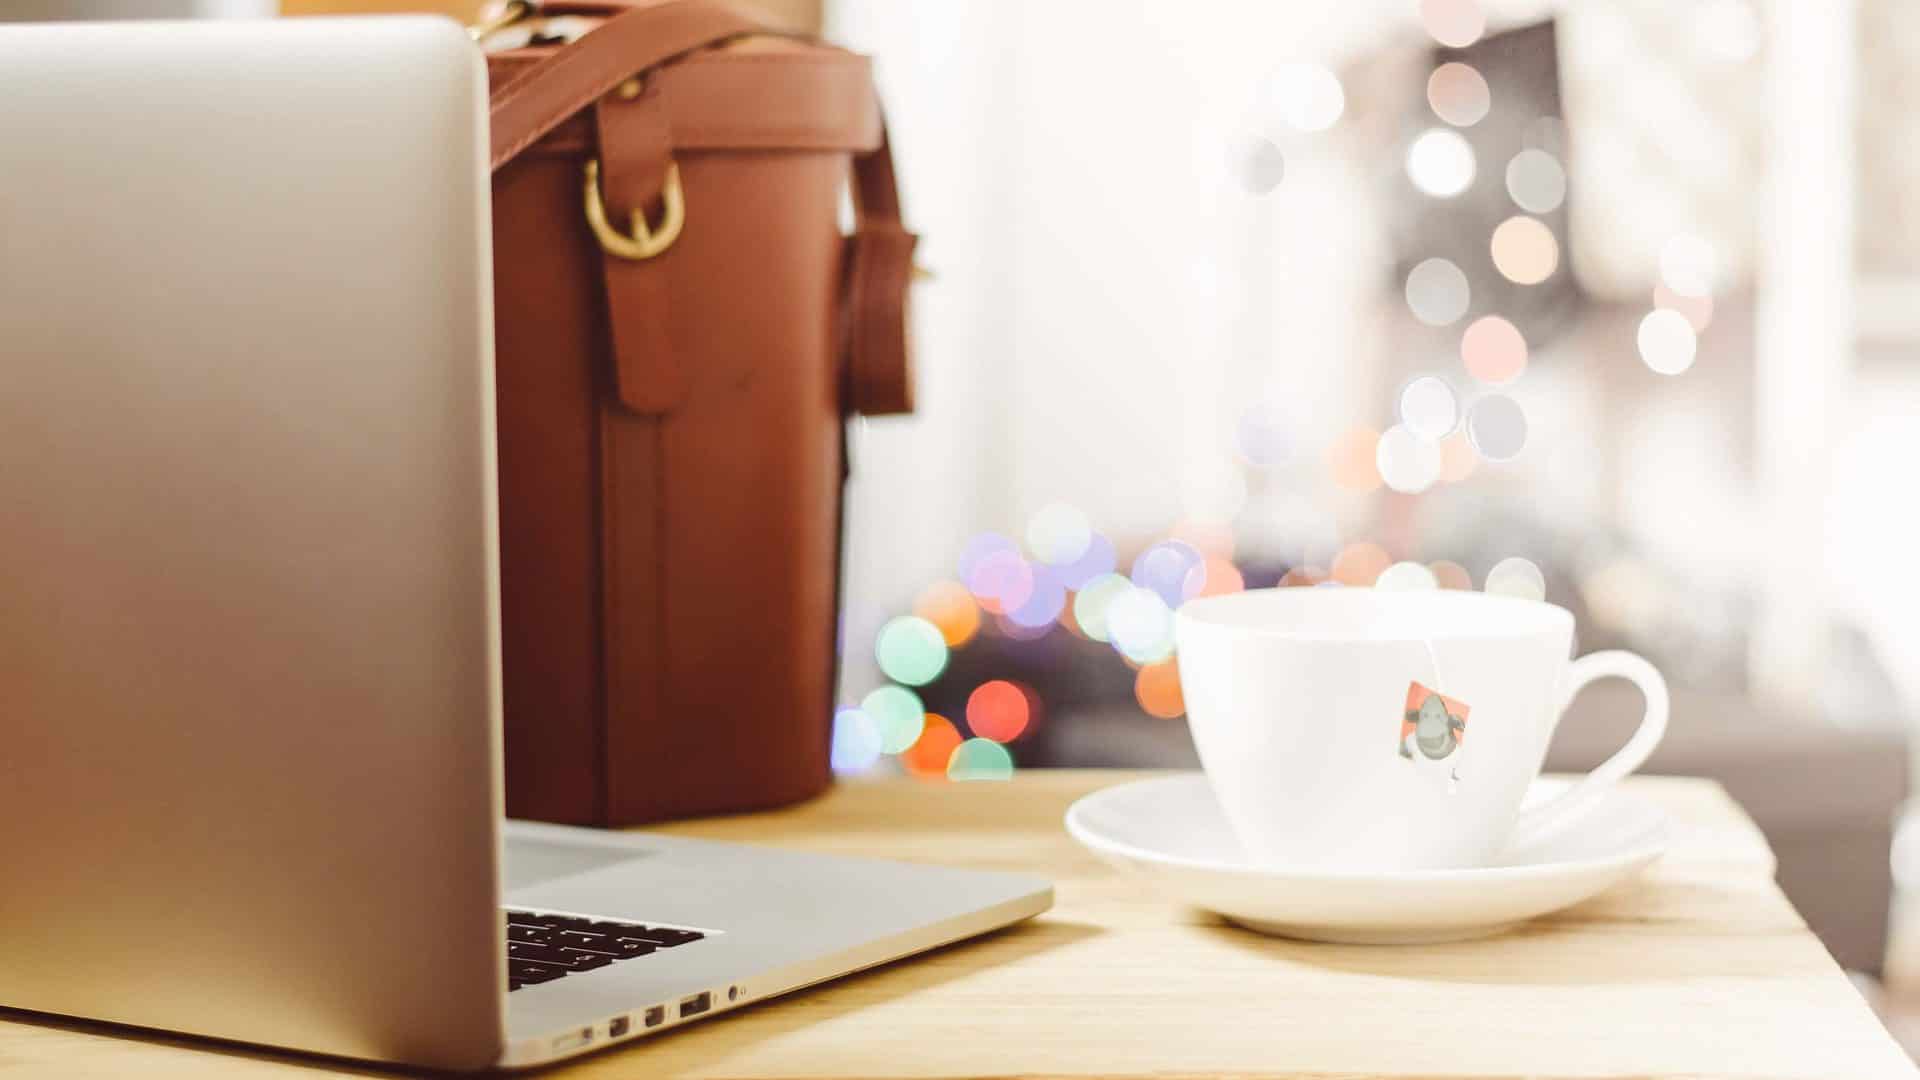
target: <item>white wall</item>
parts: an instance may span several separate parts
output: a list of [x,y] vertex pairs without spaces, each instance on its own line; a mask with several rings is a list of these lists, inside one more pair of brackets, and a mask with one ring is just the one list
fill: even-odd
[[848,560],[848,690],[857,695],[875,675],[862,665],[873,629],[933,579],[953,576],[953,561],[968,536],[988,528],[1016,534],[1032,511],[1055,499],[1073,503],[1122,541],[1163,532],[1184,515],[1229,516],[1242,494],[1231,452],[1234,422],[1257,397],[1268,393],[1300,426],[1300,448],[1309,455],[1345,421],[1366,365],[1355,355],[1380,240],[1335,134],[1290,145],[1286,199],[1253,197],[1233,183],[1226,161],[1262,75],[1281,60],[1327,55],[1377,21],[1345,7],[1310,29],[1276,5],[1014,0],[850,0],[834,7],[830,31],[838,41],[874,55],[893,128],[910,224],[925,236],[922,259],[938,276],[915,293],[921,411],[856,426]]

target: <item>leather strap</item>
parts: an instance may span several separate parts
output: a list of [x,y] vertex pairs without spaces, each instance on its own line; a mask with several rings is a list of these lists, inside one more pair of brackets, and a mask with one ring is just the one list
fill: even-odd
[[[753,51],[725,47],[693,53],[646,73],[644,84],[658,87],[670,117],[675,153],[772,151],[850,154],[872,150],[880,141],[880,118],[871,62],[856,54],[811,47],[783,37]],[[595,124],[585,110],[556,126],[514,160],[545,154],[574,158],[591,153],[596,145]],[[487,55],[491,84],[501,88],[551,58],[553,46],[528,46]]]
[[[499,88],[491,97],[492,169],[497,171],[577,113],[598,102],[628,78],[694,51],[746,35],[780,32],[724,0],[540,0],[539,14],[607,15],[605,22]],[[879,147],[853,159],[854,234],[848,238],[843,331],[850,408],[867,416],[911,412],[914,398],[906,309],[917,237],[904,227],[890,146],[883,122]],[[645,413],[668,412],[686,394],[687,373],[675,369],[665,309],[668,254],[636,265],[604,255],[619,397],[628,408]],[[653,88],[645,88],[639,101],[601,104],[595,113],[605,195],[615,221],[625,221],[633,209],[651,207],[672,149],[670,124]]]
[[874,151],[855,157],[853,191],[855,230],[849,240],[844,325],[849,404],[853,411],[870,416],[912,413],[914,381],[907,307],[915,270],[913,256],[919,238],[904,227],[889,139],[883,120],[880,144]]
[[[613,387],[621,403],[634,412],[646,414],[670,413],[686,399],[691,380],[683,358],[673,342],[670,280],[673,262],[670,251],[656,258],[632,261],[602,250],[601,259],[613,363]],[[624,227],[635,211],[656,222],[665,175],[674,164],[669,122],[657,86],[647,86],[635,101],[604,96],[592,109],[597,128],[602,192],[610,217]]]
[[497,171],[529,146],[630,77],[689,52],[747,34],[771,32],[762,21],[722,0],[658,0],[633,6],[546,3],[538,9],[545,13],[593,7],[595,14],[615,12],[604,24],[556,51],[551,58],[494,92],[491,98],[491,168]]

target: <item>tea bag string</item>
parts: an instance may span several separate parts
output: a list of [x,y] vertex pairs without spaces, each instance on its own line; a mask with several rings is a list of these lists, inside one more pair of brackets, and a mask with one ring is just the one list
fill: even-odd
[[1427,653],[1432,673],[1432,680],[1430,684],[1434,691],[1445,696],[1446,688],[1441,671],[1441,667],[1432,638],[1422,638],[1421,643]]
[[[1426,651],[1432,674],[1432,681],[1430,687],[1434,693],[1445,697],[1447,688],[1433,639],[1424,637],[1419,640]],[[1447,790],[1449,795],[1457,793],[1460,778],[1457,763],[1448,770]],[[1457,752],[1464,753],[1464,746]]]

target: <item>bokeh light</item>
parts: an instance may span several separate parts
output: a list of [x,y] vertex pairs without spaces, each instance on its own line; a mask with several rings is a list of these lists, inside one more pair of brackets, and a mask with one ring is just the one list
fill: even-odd
[[1440,589],[1469,590],[1473,588],[1471,575],[1466,568],[1459,563],[1447,560],[1441,560],[1429,564],[1429,569],[1432,573]]
[[1465,63],[1451,62],[1440,65],[1431,73],[1427,86],[1427,99],[1435,115],[1445,122],[1458,127],[1469,127],[1486,117],[1490,107],[1490,92],[1484,77],[1476,69]]
[[1325,568],[1314,566],[1301,566],[1288,569],[1277,583],[1277,587],[1306,587],[1319,584],[1327,580],[1328,573]]
[[1058,620],[1059,625],[1066,629],[1073,635],[1082,639],[1088,639],[1088,636],[1080,626],[1075,613],[1075,599],[1070,597],[1069,602],[1064,605]]
[[1407,430],[1424,439],[1439,440],[1453,431],[1459,422],[1459,403],[1456,395],[1445,379],[1432,375],[1422,375],[1409,380],[1401,390],[1397,403],[1401,423]]
[[1520,151],[1508,163],[1505,180],[1510,198],[1521,208],[1535,214],[1549,213],[1561,206],[1566,196],[1567,176],[1558,158],[1544,150],[1532,148]]
[[1035,586],[1035,577],[1032,568],[1017,550],[996,550],[987,553],[973,563],[970,574],[963,580],[982,608],[994,614],[1004,614],[1019,607],[1029,599]]
[[1284,417],[1278,408],[1269,403],[1257,403],[1242,414],[1236,426],[1235,437],[1236,448],[1243,460],[1254,466],[1269,467],[1281,464],[1291,455],[1291,445]]
[[1524,412],[1516,400],[1501,394],[1489,394],[1476,401],[1469,411],[1466,428],[1473,445],[1483,459],[1496,462],[1505,462],[1516,458],[1525,446],[1528,434],[1528,425]]
[[1440,198],[1451,198],[1464,192],[1472,183],[1476,170],[1475,156],[1471,144],[1457,132],[1444,128],[1433,128],[1422,133],[1409,146],[1406,158],[1406,171],[1413,185],[1425,194]]
[[1683,315],[1696,334],[1704,332],[1711,323],[1715,304],[1710,296],[1689,297],[1674,292],[1662,284],[1656,286],[1653,293],[1654,307],[1674,310]]
[[946,772],[949,779],[957,782],[1002,781],[1010,780],[1015,769],[1010,752],[1003,745],[988,739],[976,738],[963,741],[955,747],[948,761]]
[[1712,293],[1717,272],[1717,256],[1711,244],[1698,234],[1682,233],[1671,237],[1663,247],[1659,259],[1660,280],[1672,291],[1685,296],[1704,296]]
[[1438,43],[1453,48],[1464,48],[1479,40],[1485,30],[1486,22],[1485,15],[1477,0],[1420,0],[1420,19],[1428,34]]
[[1157,718],[1172,719],[1185,714],[1185,704],[1179,680],[1177,660],[1168,660],[1143,666],[1136,672],[1134,691],[1136,700],[1145,712]]
[[1675,588],[1662,574],[1640,558],[1625,553],[1609,556],[1584,571],[1579,582],[1579,591],[1587,606],[1586,614],[1600,625],[1620,629],[1649,625],[1660,620],[1671,606]]
[[984,532],[971,537],[963,547],[957,566],[958,580],[964,584],[972,578],[980,562],[990,556],[1001,553],[1018,554],[1018,546],[1009,538],[996,532]]
[[1447,326],[1464,316],[1470,304],[1471,294],[1467,277],[1456,264],[1444,258],[1434,257],[1422,261],[1412,268],[1405,282],[1405,296],[1409,307],[1416,319],[1430,326]]
[[1468,373],[1477,380],[1496,385],[1512,382],[1525,371],[1528,361],[1528,347],[1523,335],[1509,320],[1496,315],[1487,315],[1473,321],[1462,334],[1460,350],[1463,363]]
[[1132,589],[1133,585],[1127,578],[1115,573],[1106,573],[1093,579],[1077,592],[1073,602],[1073,616],[1082,633],[1093,640],[1105,642],[1109,641],[1108,612],[1115,598]]
[[1374,583],[1374,588],[1386,591],[1423,591],[1438,590],[1439,584],[1436,576],[1428,566],[1415,561],[1403,561],[1391,565],[1379,574]]
[[1382,435],[1377,445],[1376,464],[1383,482],[1391,489],[1406,494],[1417,494],[1428,490],[1440,477],[1442,463],[1440,447],[1436,441],[1418,436],[1403,425],[1394,425]]
[[1516,556],[1499,561],[1488,573],[1484,587],[1486,593],[1539,601],[1545,600],[1546,590],[1544,575],[1538,566],[1529,560]]
[[1638,350],[1644,362],[1654,372],[1666,375],[1677,375],[1689,369],[1697,357],[1697,337],[1686,316],[1675,310],[1662,308],[1652,311],[1640,321],[1636,334]]
[[1190,570],[1183,588],[1183,595],[1187,598],[1222,595],[1240,592],[1245,590],[1244,575],[1232,562],[1224,558],[1210,556]]
[[874,724],[882,753],[897,754],[912,746],[923,732],[925,715],[924,706],[917,694],[900,686],[885,686],[872,691],[863,698],[860,709]]
[[1085,552],[1071,564],[1060,568],[1055,575],[1061,584],[1069,589],[1076,590],[1082,588],[1093,579],[1112,572],[1116,565],[1116,552],[1110,540],[1096,532],[1091,538]]
[[1270,140],[1257,134],[1245,133],[1235,140],[1230,150],[1228,162],[1229,168],[1237,183],[1250,194],[1267,194],[1280,184],[1285,174],[1285,159],[1281,149]]
[[900,755],[901,764],[909,773],[922,778],[944,778],[952,755],[962,741],[961,735],[950,721],[937,714],[929,713],[924,716],[924,727],[917,741]]
[[1477,468],[1479,457],[1466,433],[1462,431],[1457,431],[1440,441],[1441,464],[1440,481],[1453,485],[1469,478]]
[[1558,243],[1549,227],[1534,218],[1517,215],[1506,220],[1496,227],[1491,237],[1490,250],[1496,269],[1509,280],[1522,285],[1538,284],[1551,276],[1558,267],[1559,257]]
[[1353,427],[1344,432],[1334,441],[1329,453],[1329,464],[1334,482],[1342,488],[1362,493],[1374,491],[1382,482],[1376,462],[1376,455],[1380,434],[1372,429],[1364,427]]
[[1131,569],[1131,579],[1135,585],[1154,591],[1169,609],[1177,606],[1186,598],[1185,589],[1189,572],[1203,563],[1204,557],[1194,546],[1183,541],[1169,539],[1151,545],[1136,558]]
[[1047,636],[1053,628],[1052,624],[1037,626],[1030,626],[1015,622],[1008,615],[994,615],[993,622],[999,636],[1015,641],[1022,642],[1036,641]]
[[882,753],[882,741],[878,726],[862,709],[843,707],[836,711],[833,723],[830,756],[831,767],[836,773],[855,774],[866,772],[876,764]]
[[1085,553],[1093,535],[1090,521],[1085,513],[1068,504],[1056,502],[1042,507],[1029,519],[1025,535],[1029,551],[1039,561],[1056,566],[1071,565]]
[[1264,92],[1266,105],[1284,125],[1296,131],[1308,133],[1323,131],[1333,126],[1344,112],[1345,99],[1343,88],[1335,73],[1320,63],[1282,63],[1274,68],[1265,81]]
[[981,621],[981,613],[972,596],[964,586],[954,581],[939,581],[931,584],[921,591],[915,602],[913,613],[936,627],[949,648],[958,648],[972,639],[978,631]]
[[1330,580],[1344,585],[1361,586],[1371,586],[1394,561],[1383,547],[1370,541],[1359,541],[1345,547],[1336,555],[1331,568]]
[[906,615],[890,619],[882,628],[877,638],[875,652],[881,671],[894,681],[911,686],[923,685],[937,677],[947,665],[949,649],[941,631],[931,622],[918,616]]
[[1113,597],[1106,614],[1109,638],[1121,655],[1137,664],[1149,664],[1163,660],[1172,654],[1174,646],[1171,608],[1159,592],[1152,588],[1134,587]]
[[980,685],[969,695],[965,714],[968,728],[974,735],[1004,743],[1019,738],[1027,729],[1031,718],[1027,693],[1012,682],[1005,680],[991,680]]
[[1004,615],[1006,621],[1024,630],[1044,632],[1049,629],[1065,607],[1067,600],[1067,590],[1055,574],[1042,573],[1036,576],[1035,584],[1026,601]]

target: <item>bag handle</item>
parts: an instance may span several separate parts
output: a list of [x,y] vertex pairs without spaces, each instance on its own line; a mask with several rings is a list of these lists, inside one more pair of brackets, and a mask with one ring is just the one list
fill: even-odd
[[847,313],[844,321],[849,403],[854,411],[867,416],[903,414],[914,411],[914,380],[906,302],[918,272],[913,259],[919,238],[904,227],[888,131],[882,119],[880,146],[854,158],[852,194],[856,228],[848,243]]
[[[513,0],[524,14],[606,16],[606,21],[496,90],[490,98],[491,168],[495,173],[564,122],[636,75],[687,54],[751,34],[802,37],[779,29],[723,0]],[[844,331],[850,407],[866,416],[912,412],[914,397],[905,302],[915,275],[913,254],[918,238],[904,227],[890,144],[883,119],[879,147],[854,157],[852,193],[856,229],[848,241]]]
[[552,57],[496,90],[490,98],[491,168],[497,172],[535,142],[634,75],[690,52],[748,34],[777,33],[758,19],[721,0],[660,0],[641,4],[560,2],[549,0],[530,9],[541,14],[609,14],[606,23],[559,49]]

